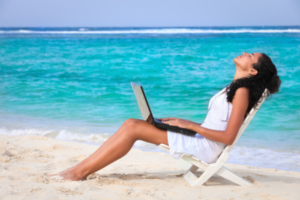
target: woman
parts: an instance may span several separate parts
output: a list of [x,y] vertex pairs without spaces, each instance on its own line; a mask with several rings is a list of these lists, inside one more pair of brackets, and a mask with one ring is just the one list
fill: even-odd
[[214,162],[225,147],[232,144],[245,118],[250,110],[256,106],[265,88],[269,91],[269,95],[278,92],[281,82],[277,74],[276,68],[269,57],[262,53],[244,53],[234,59],[236,70],[232,83],[217,94],[212,98],[209,104],[209,111],[203,124],[199,124],[191,121],[175,118],[165,118],[159,119],[164,123],[189,129],[198,133],[192,137],[169,131],[159,129],[143,120],[131,119],[126,120],[117,132],[106,141],[100,148],[87,158],[75,166],[52,176],[58,175],[65,180],[85,180],[87,176],[103,168],[127,154],[137,140],[141,140],[158,145],[162,143],[170,146],[172,155],[178,158],[183,153],[192,154],[198,158],[208,163]]

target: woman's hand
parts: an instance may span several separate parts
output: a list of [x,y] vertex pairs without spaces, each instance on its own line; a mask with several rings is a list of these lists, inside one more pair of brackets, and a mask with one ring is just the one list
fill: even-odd
[[159,120],[163,123],[168,124],[172,126],[177,126],[183,128],[190,129],[191,126],[196,124],[198,125],[202,125],[191,121],[177,118],[171,117],[173,118],[161,118],[157,119]]

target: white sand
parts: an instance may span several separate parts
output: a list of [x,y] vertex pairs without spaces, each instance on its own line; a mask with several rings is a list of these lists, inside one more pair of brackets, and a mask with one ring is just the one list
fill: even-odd
[[251,187],[242,187],[234,184],[220,177],[215,176],[202,186],[190,187],[181,175],[190,166],[183,161],[173,159],[170,155],[163,153],[144,152],[136,149],[131,150],[128,155],[93,175],[91,175],[87,181],[81,181],[77,182],[53,180],[48,178],[47,174],[71,167],[79,162],[95,151],[98,147],[96,146],[64,141],[60,141],[49,138],[37,136],[6,136],[0,135],[0,199],[47,199],[51,200],[60,199],[187,199],[264,199],[268,200],[285,199],[300,199],[300,173],[237,165],[228,164],[225,166],[255,184]]

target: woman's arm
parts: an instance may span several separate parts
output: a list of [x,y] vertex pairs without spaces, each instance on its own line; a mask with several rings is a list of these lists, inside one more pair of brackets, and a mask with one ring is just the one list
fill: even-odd
[[189,129],[192,130],[209,139],[229,145],[231,145],[234,141],[239,130],[243,122],[244,118],[248,106],[249,90],[245,87],[237,89],[234,98],[232,102],[232,110],[230,118],[227,127],[225,131],[219,131],[205,128],[194,122],[189,121],[176,118],[161,118],[162,122],[171,125]]

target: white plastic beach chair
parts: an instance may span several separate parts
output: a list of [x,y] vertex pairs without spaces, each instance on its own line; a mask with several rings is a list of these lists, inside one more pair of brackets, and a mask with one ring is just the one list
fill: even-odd
[[[262,95],[260,104],[258,103],[257,109],[251,109],[251,110],[241,126],[237,135],[232,145],[227,145],[215,163],[208,164],[190,155],[182,155],[180,158],[192,164],[192,166],[185,172],[184,177],[191,186],[200,185],[204,184],[209,178],[216,174],[237,184],[243,186],[251,186],[252,183],[235,174],[223,166],[229,157],[231,151],[240,137],[259,108],[264,101],[267,95],[268,90],[266,88]],[[169,146],[162,144],[159,145],[160,148],[169,152]],[[204,171],[200,177],[194,174],[199,168]]]

